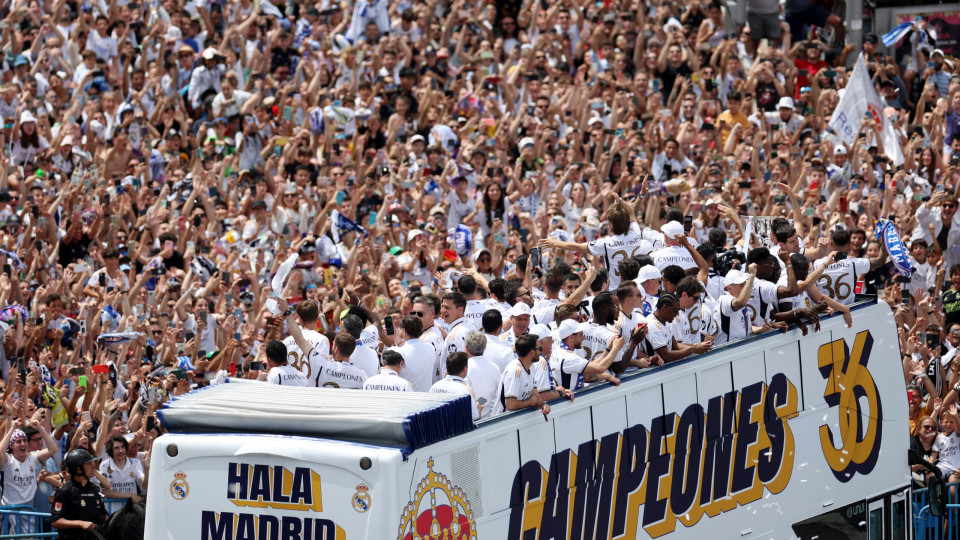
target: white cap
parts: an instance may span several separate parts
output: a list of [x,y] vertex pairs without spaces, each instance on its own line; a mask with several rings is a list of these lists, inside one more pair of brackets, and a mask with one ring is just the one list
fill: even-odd
[[213,47],[209,47],[204,50],[202,54],[202,58],[206,60],[214,59],[215,57],[219,55],[219,51]]
[[531,315],[532,311],[527,303],[521,301],[516,304],[506,311],[509,316],[514,317],[526,315]]
[[777,108],[787,108],[793,110],[794,108],[794,102],[792,98],[788,96],[783,96],[785,97],[781,97],[777,105]]
[[535,145],[535,140],[531,137],[525,137],[520,140],[518,147],[521,151],[524,147],[528,146],[532,146]]
[[538,340],[544,339],[550,337],[551,333],[550,329],[546,325],[540,324],[534,324],[528,329],[528,333],[536,336]]
[[22,125],[31,122],[36,124],[37,120],[33,114],[29,110],[25,110],[21,113],[19,122],[21,126]]
[[639,284],[652,279],[659,279],[662,277],[661,273],[655,266],[651,265],[646,265],[640,269],[636,280]]
[[597,116],[593,116],[588,122],[588,126],[591,126],[597,123],[603,123],[603,119],[601,117]]
[[413,229],[408,232],[407,236],[407,240],[408,242],[412,242],[414,238],[423,234],[423,233],[424,232],[419,229]]
[[684,229],[682,224],[675,221],[671,221],[661,226],[661,232],[667,237],[672,239],[684,235]]
[[474,251],[473,256],[473,262],[477,262],[480,256],[485,252],[489,254],[491,253],[489,249],[488,249],[484,247]]
[[724,278],[723,283],[725,287],[744,283],[749,280],[749,275],[735,269],[731,269]]
[[72,146],[73,144],[73,139],[71,135],[65,135],[61,141],[60,146],[68,146],[68,145]]
[[838,143],[835,147],[833,152],[837,155],[847,155],[847,151],[846,147],[842,144]]
[[589,327],[589,323],[580,323],[573,319],[567,319],[561,323],[557,330],[557,337],[561,340],[565,339],[571,335],[580,332],[584,332]]
[[946,58],[944,52],[940,49],[935,49],[931,52],[930,56],[931,58],[936,55],[939,54],[942,58]]
[[425,142],[425,140],[422,135],[417,134],[410,138],[409,141],[411,144],[418,141],[421,142]]

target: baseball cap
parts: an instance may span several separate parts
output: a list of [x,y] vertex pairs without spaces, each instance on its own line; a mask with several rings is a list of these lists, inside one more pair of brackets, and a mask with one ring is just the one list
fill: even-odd
[[934,49],[931,54],[930,56],[932,57],[939,54],[942,58],[945,58],[945,56],[944,52],[940,49]]
[[490,250],[486,248],[480,248],[473,253],[473,258],[474,262],[478,261],[479,257],[484,253],[490,254]]
[[788,96],[785,96],[780,99],[778,103],[777,108],[787,108],[793,110],[794,108],[794,104],[793,99]]
[[845,155],[847,154],[847,150],[845,146],[841,144],[839,144],[834,148],[834,153],[837,155]]
[[423,232],[419,229],[413,229],[408,232],[407,236],[407,240],[408,242],[412,242],[414,238],[423,234]]
[[749,275],[735,269],[731,269],[724,278],[723,282],[725,287],[744,283],[749,280]]
[[557,337],[561,340],[565,339],[571,335],[580,332],[584,332],[590,325],[586,323],[580,323],[572,319],[567,319],[561,323],[557,330]]
[[[528,333],[536,336],[538,340],[544,339],[551,336],[550,329],[546,325],[540,324],[534,324],[528,329]],[[521,302],[518,305],[522,304],[525,305],[527,304]]]
[[531,315],[532,311],[528,304],[524,302],[519,302],[506,311],[509,316],[514,317],[526,315]]
[[215,57],[219,55],[219,51],[215,48],[209,47],[203,51],[202,55],[203,59],[208,60],[214,59]]
[[524,147],[528,146],[532,146],[536,143],[534,143],[534,139],[531,137],[525,137],[521,139],[519,143],[518,148],[522,150]]
[[251,205],[251,209],[256,209],[261,208],[266,209],[267,205],[265,201],[263,200],[255,200]]
[[661,226],[661,232],[667,237],[672,239],[680,236],[684,235],[684,229],[682,224],[675,221],[671,221]]
[[425,141],[422,135],[417,134],[410,138],[409,142],[411,143],[418,142],[425,142]]
[[640,269],[636,281],[640,283],[653,279],[661,279],[661,273],[655,266],[651,265],[646,265]]

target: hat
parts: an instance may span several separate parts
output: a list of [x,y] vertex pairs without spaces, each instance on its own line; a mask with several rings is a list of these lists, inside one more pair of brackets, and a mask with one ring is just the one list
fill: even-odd
[[424,137],[421,135],[417,134],[410,138],[409,142],[412,144],[412,143],[417,142],[425,142]]
[[219,55],[219,51],[213,47],[209,47],[204,50],[202,54],[202,58],[206,60],[210,60],[214,59]]
[[399,75],[401,78],[408,77],[414,77],[416,76],[416,72],[413,68],[409,67],[404,67],[399,71]]
[[603,123],[603,119],[598,116],[593,116],[588,122],[588,126],[591,126],[597,123]]
[[485,252],[490,255],[490,250],[486,248],[480,248],[473,253],[473,262],[477,262],[480,256]]
[[537,324],[529,326],[528,333],[536,336],[538,340],[544,339],[550,337],[551,335],[549,327],[543,324]]
[[448,49],[446,48],[442,48],[437,51],[437,54],[438,58],[448,58],[450,54]]
[[572,319],[567,319],[560,324],[557,330],[557,337],[561,340],[565,339],[571,335],[580,332],[584,332],[590,325],[586,323],[580,323]]
[[680,236],[684,235],[684,230],[682,224],[675,221],[671,221],[661,226],[661,232],[668,238],[673,239]]
[[402,252],[404,250],[399,246],[393,246],[387,251],[391,254],[395,256]]
[[847,155],[847,151],[846,147],[842,144],[838,144],[835,148],[834,151],[835,155]]
[[529,305],[524,302],[519,302],[507,310],[507,314],[513,317],[528,315],[532,315],[532,311]]
[[13,65],[15,67],[17,67],[21,65],[29,65],[29,60],[23,55],[17,55],[14,60]]
[[259,208],[266,209],[267,205],[265,201],[261,199],[253,201],[253,202],[251,206],[251,209],[255,209],[254,210]]
[[639,269],[638,277],[636,279],[637,283],[642,283],[652,279],[661,279],[661,273],[659,269],[652,265],[646,265]]
[[419,229],[413,229],[408,232],[407,236],[407,240],[408,242],[412,242],[414,238],[415,238],[422,235],[423,233],[424,232]]
[[430,209],[429,214],[430,216],[439,215],[445,215],[445,211],[443,207],[439,205],[436,205]]
[[178,54],[184,52],[193,53],[195,52],[193,48],[188,45],[184,44],[178,49]]
[[931,53],[931,58],[934,56],[939,54],[942,58],[946,58],[944,52],[940,49],[934,49]]
[[749,275],[735,269],[731,269],[726,275],[723,280],[724,287],[745,283],[749,279]]
[[426,55],[436,55],[437,51],[431,46],[429,46],[424,49],[423,54]]
[[20,124],[22,125],[28,123],[36,123],[37,121],[33,114],[28,110],[24,110],[20,116]]
[[167,132],[164,139],[168,140],[174,137],[180,137],[181,133],[177,130],[173,128],[172,128],[167,131]]
[[66,146],[73,145],[73,140],[72,136],[68,135],[67,135],[65,136],[64,136],[60,143],[61,147]]
[[319,16],[320,12],[313,6],[309,6],[304,14],[314,16]]
[[297,188],[296,184],[290,183],[286,183],[283,187],[283,193],[286,194],[296,194],[297,192]]
[[777,108],[787,108],[793,110],[794,108],[794,104],[793,99],[788,96],[783,96],[785,97],[781,97],[777,105]]
[[602,18],[602,22],[606,24],[607,23],[613,24],[616,20],[616,14],[612,12],[608,12],[604,14]]
[[527,146],[533,146],[535,143],[533,138],[531,137],[525,137],[520,140],[518,147],[521,150]]

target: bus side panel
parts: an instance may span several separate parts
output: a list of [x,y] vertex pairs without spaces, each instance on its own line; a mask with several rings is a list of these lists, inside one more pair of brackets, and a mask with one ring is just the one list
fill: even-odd
[[824,320],[822,330],[803,337],[799,331],[767,336],[626,380],[620,385],[578,395],[574,402],[556,402],[546,423],[539,412],[528,412],[482,424],[475,432],[416,451],[410,459],[417,461],[411,501],[417,497],[416,483],[430,475],[445,487],[436,492],[466,508],[475,492],[484,510],[461,516],[461,522],[479,531],[478,539],[565,538],[702,538],[705,532],[716,538],[792,538],[797,523],[831,519],[867,500],[908,486],[907,447],[907,414],[896,332],[885,305],[857,309],[854,329],[845,328],[839,316]]

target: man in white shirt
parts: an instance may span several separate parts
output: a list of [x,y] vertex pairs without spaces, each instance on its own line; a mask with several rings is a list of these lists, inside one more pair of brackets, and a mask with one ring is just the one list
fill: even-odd
[[[846,254],[850,243],[850,232],[845,229],[840,229],[833,232],[828,250],[837,252],[834,263],[829,265],[817,282],[817,288],[823,294],[845,305],[853,305],[855,298],[855,288],[858,277],[885,264],[889,258],[885,248],[879,257],[869,259],[863,258],[847,258]],[[813,266],[814,271],[826,262],[826,257],[816,261]]]
[[396,351],[388,349],[383,352],[382,359],[383,366],[380,370],[380,373],[367,379],[362,386],[362,390],[372,390],[391,391],[410,392],[414,391],[411,383],[407,380],[400,376],[400,372],[403,368],[404,361],[402,355]]
[[748,337],[753,330],[750,321],[750,317],[747,308],[753,289],[753,284],[757,271],[756,263],[748,266],[749,274],[745,274],[735,269],[731,269],[724,278],[724,285],[725,291],[718,300],[717,306],[714,311],[714,321],[717,331],[714,342],[718,345]]
[[[322,356],[319,351],[312,349],[309,343],[305,338],[299,325],[292,317],[294,310],[290,308],[284,298],[278,296],[277,301],[285,319],[290,333],[294,338],[301,350],[308,350],[308,362],[318,367],[312,386],[321,387],[359,389],[365,381],[367,377],[366,373],[358,367],[350,363],[350,357],[357,347],[355,338],[349,334],[342,331],[336,334],[331,349],[332,358],[328,359]],[[283,358],[286,359],[286,351]]]
[[518,358],[510,363],[501,375],[491,416],[495,416],[509,410],[517,410],[527,408],[538,408],[546,417],[550,412],[550,407],[539,394],[534,376],[531,370],[532,366],[538,355],[536,337],[528,334],[518,338],[515,344],[515,348]]
[[464,311],[464,317],[468,319],[475,328],[480,327],[483,314],[490,308],[485,301],[478,298],[477,289],[478,285],[476,279],[471,275],[462,275],[458,281],[458,292],[463,295],[466,301],[466,305]]
[[711,348],[712,342],[706,341],[688,345],[678,342],[675,337],[672,323],[682,310],[680,302],[676,295],[672,293],[664,293],[658,299],[656,310],[645,319],[647,326],[647,334],[642,345],[646,353],[651,356],[656,353],[664,362],[670,362],[682,359],[694,354],[702,354]]
[[644,318],[654,312],[661,285],[662,276],[660,269],[652,265],[646,265],[640,268],[638,275],[635,281],[639,287],[642,298],[642,301],[637,308]]
[[287,350],[284,344],[279,341],[271,341],[266,344],[265,350],[267,362],[270,368],[267,374],[267,383],[286,386],[309,386],[306,377],[296,368],[288,364],[287,359]]
[[526,333],[530,327],[532,311],[529,305],[521,301],[511,307],[507,310],[507,314],[510,318],[511,329],[499,335],[499,340],[507,346],[512,347],[517,337]]
[[[358,315],[351,313],[344,316],[341,320],[341,331],[345,332],[355,339],[355,347],[348,361],[364,372],[367,378],[376,375],[380,368],[379,359],[376,351],[377,337],[377,327],[372,327],[373,331],[368,333],[369,326],[365,329],[363,319]],[[364,345],[364,336],[369,336],[367,340],[372,346]]]
[[422,324],[419,317],[412,315],[406,315],[401,321],[401,338],[405,340],[402,346],[387,349],[397,351],[404,358],[404,368],[401,372],[402,376],[411,382],[415,392],[429,392],[433,379],[435,356],[433,348],[420,340],[422,332]]
[[444,337],[443,333],[434,321],[437,309],[432,296],[418,296],[414,300],[410,314],[420,317],[423,328],[420,338],[421,341],[431,346],[434,350],[434,369],[432,377],[432,382],[438,381],[442,376],[443,369],[440,364],[441,352],[443,348]]
[[429,390],[430,393],[436,393],[460,395],[470,395],[474,421],[479,420],[481,407],[478,407],[478,403],[477,398],[473,390],[464,379],[468,372],[468,358],[466,353],[457,351],[449,355],[447,359],[447,375],[442,379],[431,386]]
[[445,367],[446,359],[450,353],[464,350],[464,341],[467,332],[478,329],[463,315],[467,302],[463,295],[458,292],[451,292],[444,295],[441,302],[441,316],[448,325],[449,329],[441,351],[441,365]]
[[538,359],[532,364],[532,369],[538,390],[542,398],[546,401],[562,398],[574,399],[571,390],[566,389],[554,380],[549,361],[552,356],[554,337],[549,327],[545,325],[535,325],[530,328],[529,334],[536,336],[539,355]]
[[495,309],[491,309],[484,314],[482,321],[483,331],[487,344],[484,355],[488,359],[497,366],[498,372],[502,372],[510,362],[516,358],[512,345],[508,346],[501,340],[502,316],[499,311]]
[[10,425],[0,443],[3,449],[0,453],[0,471],[2,471],[2,498],[0,504],[5,506],[31,504],[37,490],[37,475],[42,468],[42,464],[59,451],[59,446],[42,424],[37,424],[33,426],[38,430],[46,445],[44,449],[30,452],[29,447],[29,441],[25,432]]
[[221,90],[221,79],[226,69],[219,61],[219,52],[212,47],[204,50],[202,54],[202,64],[193,70],[190,80],[188,92],[188,97],[193,108],[199,108],[207,95],[216,96]]
[[[319,351],[319,355],[326,358],[330,358],[330,344],[328,338],[315,330],[319,314],[317,303],[307,299],[296,306],[295,311],[302,327],[302,334],[313,350]],[[312,382],[318,366],[311,365],[306,351],[301,350],[292,336],[284,338],[283,343],[287,350],[287,361],[290,366],[300,371],[308,382]]]
[[554,337],[559,341],[559,350],[554,349],[550,362],[554,380],[559,381],[560,385],[571,390],[577,390],[583,387],[585,383],[597,382],[603,379],[618,386],[620,381],[607,371],[625,342],[618,335],[613,339],[610,349],[594,361],[589,361],[575,353],[580,348],[584,338],[584,331],[590,326],[586,323],[579,323],[571,318],[560,323]]
[[779,251],[781,262],[785,265],[787,280],[784,286],[777,286],[780,276],[780,265],[775,257],[764,247],[758,247],[751,250],[748,255],[748,263],[755,263],[757,267],[757,273],[748,307],[751,318],[751,324],[756,327],[761,327],[773,321],[773,316],[779,305],[780,299],[786,299],[796,296],[800,291],[788,252],[784,250]]
[[[683,245],[680,238],[685,236],[683,224],[675,221],[670,221],[662,226],[661,229],[664,237],[665,247],[650,253],[651,258],[653,258],[655,267],[662,272],[666,266],[673,265],[679,266],[685,270],[697,268],[697,264],[690,252],[692,248],[688,248]],[[689,245],[689,240],[686,241],[687,245]]]
[[[492,346],[488,341],[488,337],[478,331],[470,331],[466,339],[466,351],[468,358],[468,370],[465,378],[469,386],[474,389],[478,402],[481,406],[481,419],[487,418],[491,415],[499,381],[503,370],[499,366],[486,355]],[[512,360],[516,358],[511,348],[511,354]]]

